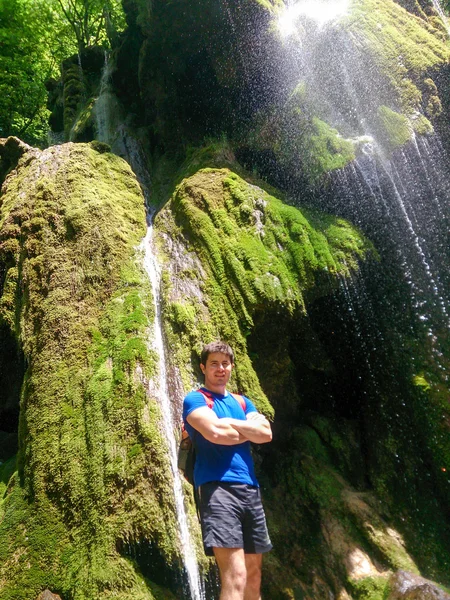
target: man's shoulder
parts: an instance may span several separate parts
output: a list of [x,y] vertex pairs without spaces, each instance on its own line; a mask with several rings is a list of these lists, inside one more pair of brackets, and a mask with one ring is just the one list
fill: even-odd
[[236,399],[239,400],[239,395],[243,400],[245,406],[244,410],[247,415],[251,412],[258,412],[254,402],[245,395],[241,394],[242,395],[234,394],[233,394]]
[[186,416],[195,409],[206,405],[205,399],[203,395],[199,390],[193,390],[187,394],[184,399],[183,404],[183,411]]
[[187,393],[184,399],[185,403],[187,400],[188,402],[192,400],[197,400],[201,398],[204,398],[204,396],[200,390],[201,389],[195,389]]

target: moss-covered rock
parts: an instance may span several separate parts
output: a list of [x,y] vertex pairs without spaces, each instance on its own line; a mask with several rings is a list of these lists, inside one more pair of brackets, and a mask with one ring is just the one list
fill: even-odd
[[[412,14],[393,1],[383,2],[376,0],[361,0],[354,3],[350,15],[343,22],[342,26],[349,35],[360,53],[365,56],[366,66],[378,81],[373,90],[375,99],[379,101],[378,115],[385,127],[389,119],[388,129],[392,132],[387,138],[382,136],[382,141],[392,150],[392,143],[396,145],[405,143],[409,138],[406,131],[408,125],[397,117],[394,125],[392,113],[386,114],[386,108],[401,112],[411,123],[410,128],[422,135],[432,131],[432,125],[425,119],[424,114],[432,119],[440,114],[440,102],[438,96],[430,96],[430,83],[437,91],[429,74],[437,71],[448,63],[450,55],[445,35],[442,35],[442,29],[420,9],[416,10],[408,5],[407,9],[412,10]],[[381,79],[389,83],[388,87]]]
[[[25,356],[26,366],[21,396],[18,469],[11,477],[12,460],[1,467],[4,496],[1,501],[0,544],[0,596],[6,600],[32,598],[47,587],[65,597],[90,600],[94,598],[162,598],[162,592],[152,592],[152,584],[142,575],[162,581],[159,560],[177,570],[179,553],[166,445],[160,429],[160,412],[156,399],[146,395],[147,381],[155,374],[156,362],[146,340],[152,327],[153,309],[149,284],[140,265],[142,258],[136,248],[145,230],[144,204],[140,189],[126,162],[109,153],[100,154],[89,146],[68,144],[44,151],[24,153],[2,187],[0,220],[1,324],[10,328]],[[144,574],[139,559],[133,560],[131,550],[142,542],[151,548],[154,564],[148,563]]]
[[270,152],[287,179],[297,178],[297,189],[304,187],[304,181],[320,179],[323,174],[344,167],[360,152],[360,140],[370,136],[389,154],[396,148],[409,142],[414,134],[425,135],[433,132],[433,123],[442,111],[442,104],[431,76],[447,66],[450,55],[446,39],[431,18],[414,7],[410,7],[414,15],[394,1],[356,0],[349,4],[347,12],[321,28],[313,16],[295,13],[294,7],[288,7],[292,33],[291,37],[283,38],[284,52],[279,71],[286,69],[286,83],[278,96],[273,95],[273,105],[260,110],[254,117],[256,126],[251,129],[246,142],[253,151]]
[[340,135],[337,129],[333,128],[307,108],[307,94],[304,86],[299,85],[291,95],[287,103],[281,110],[267,111],[258,116],[258,125],[250,133],[247,141],[251,148],[261,151],[270,150],[283,169],[290,173],[292,177],[306,176],[310,181],[317,181],[325,174],[344,167],[356,157],[356,146],[351,140],[345,139]]
[[413,134],[412,129],[407,118],[403,115],[396,112],[385,106],[380,106],[378,112],[380,123],[380,139],[389,150],[393,150],[398,147],[403,145],[411,139]]
[[288,205],[228,169],[202,168],[182,179],[165,208],[159,213],[155,221],[160,246],[167,264],[164,276],[164,318],[169,345],[174,353],[173,360],[181,374],[184,389],[188,390],[199,374],[196,363],[203,343],[219,337],[229,340],[236,352],[235,387],[252,397],[262,412],[272,417],[273,410],[261,388],[248,354],[246,338],[253,330],[255,314],[272,310],[288,315],[305,313],[307,298],[330,290],[330,279],[345,275],[358,268],[358,263],[372,247],[357,230],[343,220],[298,209]]

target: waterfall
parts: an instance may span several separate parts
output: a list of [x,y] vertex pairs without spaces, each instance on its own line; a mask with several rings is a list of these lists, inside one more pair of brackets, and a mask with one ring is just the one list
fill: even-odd
[[154,301],[155,317],[155,322],[153,348],[157,353],[159,359],[158,363],[159,373],[158,379],[152,386],[151,393],[160,399],[163,418],[163,423],[167,440],[169,445],[169,452],[174,484],[174,490],[181,544],[190,591],[190,600],[204,600],[205,596],[203,591],[194,548],[191,541],[184,504],[184,498],[180,476],[177,464],[177,449],[175,441],[171,404],[167,388],[166,361],[164,351],[162,328],[161,308],[159,300],[160,282],[160,269],[155,254],[152,250],[152,239],[153,227],[150,215],[149,223],[146,235],[142,243],[145,257],[144,266],[151,282]]
[[288,37],[296,32],[297,24],[297,20],[302,16],[310,18],[320,27],[346,14],[348,10],[349,0],[335,0],[333,3],[326,0],[288,0],[286,3],[286,10],[281,12],[277,23],[278,29],[283,37]]
[[113,67],[105,53],[105,63],[100,86],[100,92],[94,110],[96,119],[97,139],[109,144],[114,152],[125,159],[131,166],[142,188],[147,208],[147,231],[140,248],[144,256],[144,267],[151,284],[155,316],[153,332],[155,338],[149,343],[158,356],[158,376],[148,383],[148,395],[158,399],[162,415],[162,424],[167,442],[172,473],[177,522],[179,527],[180,545],[188,587],[185,591],[186,600],[206,600],[195,551],[190,535],[181,480],[177,464],[177,448],[175,440],[174,419],[167,383],[166,362],[163,337],[160,298],[160,268],[153,245],[153,224],[154,212],[151,208],[149,198],[151,184],[147,164],[147,158],[142,144],[131,127],[127,125],[123,110],[112,89],[111,78]]
[[105,61],[101,77],[99,95],[95,102],[94,111],[96,127],[96,136],[99,141],[110,144],[114,152],[124,156],[123,151],[118,153],[115,147],[117,139],[118,128],[124,124],[124,116],[122,108],[119,101],[113,91],[111,83],[111,78],[114,67],[109,59],[108,54],[105,50]]
[[440,3],[440,0],[432,0],[434,8],[439,15],[449,34],[450,36],[450,27],[448,23],[448,19],[445,14]]
[[[409,124],[410,141],[396,148],[387,149],[380,130],[379,107],[385,102],[396,102],[394,93],[389,100],[383,87],[384,75],[373,68],[368,78],[363,47],[365,38],[350,18],[351,28],[347,30],[347,15],[351,14],[350,5],[343,0],[329,0],[318,2],[298,0],[289,2],[279,17],[279,29],[285,40],[286,63],[289,71],[286,98],[301,81],[307,98],[305,111],[314,109],[316,114],[354,140],[364,140],[357,144],[356,160],[330,175],[329,187],[316,202],[319,208],[344,216],[362,228],[382,252],[384,262],[395,268],[408,288],[414,315],[411,327],[424,333],[441,377],[448,379],[442,360],[442,348],[450,327],[450,280],[448,272],[448,241],[450,188],[447,165],[448,159],[438,136],[430,131],[425,135],[416,135]],[[446,22],[438,1],[434,0],[435,8]],[[348,291],[340,285],[342,293],[349,299]],[[382,35],[382,24],[373,35]]]

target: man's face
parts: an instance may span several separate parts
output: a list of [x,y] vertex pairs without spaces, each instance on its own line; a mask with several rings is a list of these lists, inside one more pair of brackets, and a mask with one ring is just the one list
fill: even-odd
[[219,388],[225,386],[230,378],[233,366],[228,355],[218,352],[209,354],[205,365],[200,364],[200,368],[205,376],[205,386],[209,389]]

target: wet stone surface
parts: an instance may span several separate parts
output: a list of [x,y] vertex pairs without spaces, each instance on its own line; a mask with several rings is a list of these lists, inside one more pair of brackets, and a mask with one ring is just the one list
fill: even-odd
[[414,574],[403,571],[399,571],[392,576],[391,583],[392,590],[388,600],[450,600],[450,595],[446,593],[428,580]]

